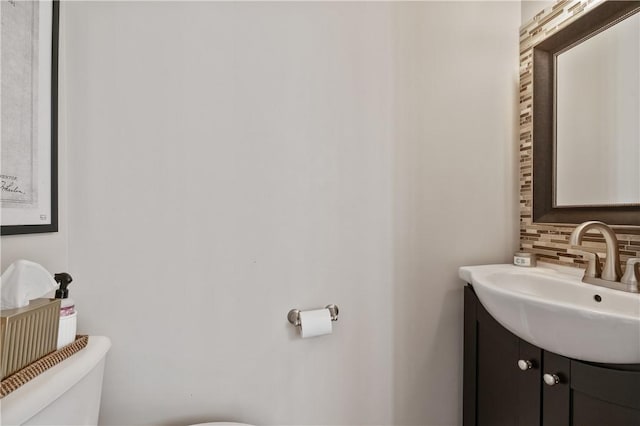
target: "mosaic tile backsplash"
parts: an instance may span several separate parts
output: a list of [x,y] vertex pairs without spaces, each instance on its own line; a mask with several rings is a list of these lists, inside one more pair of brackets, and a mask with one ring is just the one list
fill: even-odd
[[[553,6],[540,12],[530,21],[520,28],[520,83],[519,87],[520,105],[519,155],[520,215],[520,246],[523,251],[536,253],[541,261],[571,266],[584,267],[585,263],[581,256],[573,253],[568,243],[569,236],[576,225],[534,224],[532,220],[532,109],[533,81],[532,77],[533,57],[533,46],[572,22],[582,15],[605,0],[560,0]],[[614,228],[620,243],[622,265],[626,265],[626,260],[632,257],[640,257],[640,227]],[[605,254],[605,243],[600,233],[593,233],[586,236],[583,241],[583,246],[593,248],[603,259]]]

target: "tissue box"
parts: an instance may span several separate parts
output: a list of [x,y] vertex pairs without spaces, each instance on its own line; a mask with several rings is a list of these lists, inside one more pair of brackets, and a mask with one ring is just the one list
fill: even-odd
[[29,305],[21,308],[3,310],[0,315],[0,371],[1,379],[5,378],[56,349],[60,316],[60,299],[36,299],[31,301]]

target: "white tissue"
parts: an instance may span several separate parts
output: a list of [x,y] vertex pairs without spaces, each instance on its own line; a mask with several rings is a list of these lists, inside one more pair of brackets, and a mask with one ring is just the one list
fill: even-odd
[[0,309],[12,309],[27,306],[31,300],[38,298],[43,297],[48,293],[57,288],[57,284],[52,275],[43,267],[37,263],[25,260],[18,260],[10,265],[0,277]]
[[301,329],[301,337],[304,338],[313,337],[332,333],[332,322],[330,313],[328,309],[317,309],[319,310],[301,311],[300,313]]

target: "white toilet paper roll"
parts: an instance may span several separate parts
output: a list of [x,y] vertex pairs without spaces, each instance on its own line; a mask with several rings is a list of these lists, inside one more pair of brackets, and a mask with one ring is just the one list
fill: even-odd
[[304,338],[313,337],[332,333],[332,323],[330,313],[328,309],[317,309],[319,310],[302,311],[300,312],[301,332],[301,337]]

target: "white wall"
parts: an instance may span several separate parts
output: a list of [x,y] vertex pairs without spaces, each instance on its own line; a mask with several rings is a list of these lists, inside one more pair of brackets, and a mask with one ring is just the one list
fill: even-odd
[[398,8],[396,50],[396,140],[394,144],[394,318],[394,425],[461,425],[462,378],[462,283],[457,277],[457,268],[462,265],[508,262],[515,249],[518,232],[517,209],[517,112],[519,3],[455,2],[402,3]]
[[[70,149],[70,266],[78,283],[75,290],[82,329],[112,337],[113,349],[107,366],[102,415],[104,424],[181,424],[226,419],[258,424],[390,424],[392,420],[392,322],[387,319],[393,295],[392,207],[393,129],[393,65],[391,4],[355,4],[68,3],[68,80],[74,84],[69,93]],[[341,315],[333,336],[301,341],[285,318],[290,308],[319,308],[331,302],[340,305]]]
[[[67,73],[69,270],[74,276],[81,331],[110,336],[113,341],[106,372],[101,421],[105,424],[176,424],[227,419],[257,424],[394,424],[453,425],[461,423],[462,285],[455,269],[463,264],[507,261],[517,246],[517,91],[519,2],[411,3],[68,3],[64,4]],[[336,302],[342,310],[333,336],[301,341],[285,318],[288,309],[317,307]]]

